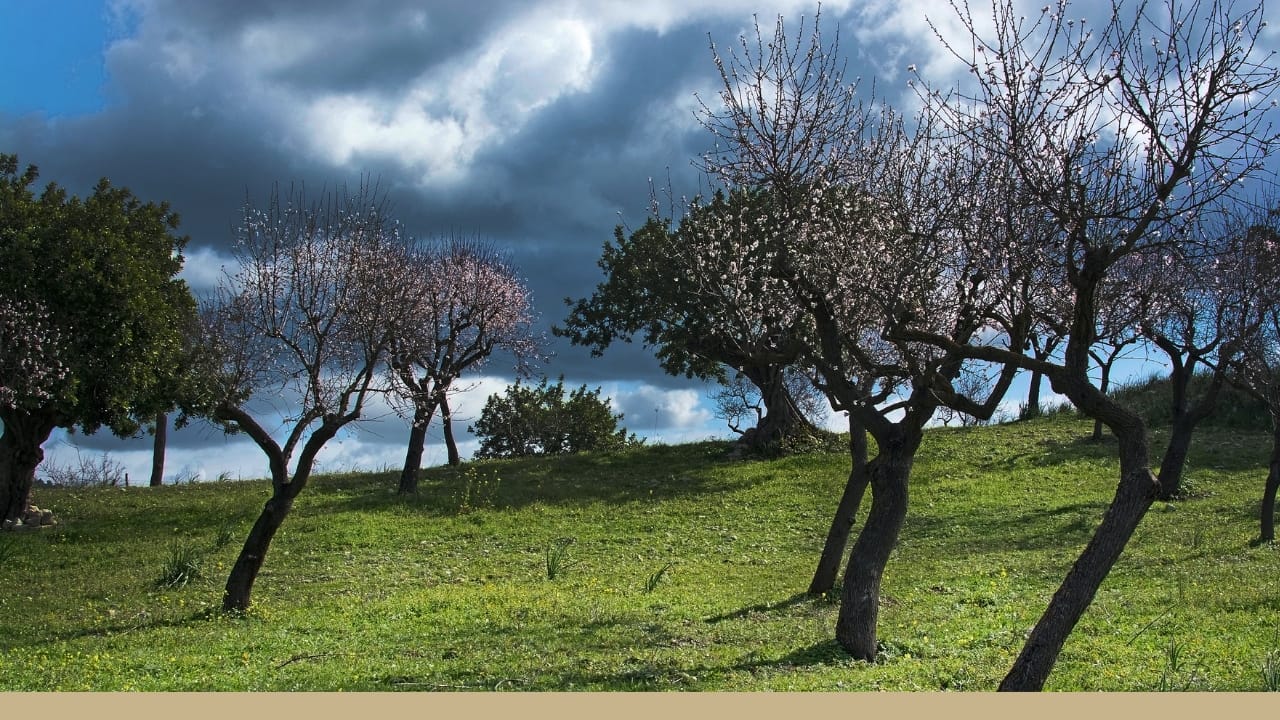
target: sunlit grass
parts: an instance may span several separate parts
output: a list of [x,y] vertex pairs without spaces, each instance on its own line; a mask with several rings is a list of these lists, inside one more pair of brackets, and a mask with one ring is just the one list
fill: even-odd
[[[993,690],[1103,512],[1115,486],[1114,445],[1085,442],[1090,424],[1062,416],[1000,427],[930,431],[913,474],[911,514],[886,573],[880,618],[881,654],[875,665],[853,661],[833,641],[836,601],[803,596],[848,468],[844,455],[812,455],[765,461],[730,461],[720,443],[634,449],[620,454],[473,464],[427,471],[418,496],[398,498],[393,474],[322,476],[302,496],[274,543],[254,592],[254,608],[242,618],[216,612],[227,571],[268,492],[263,483],[213,483],[161,488],[38,490],[37,505],[54,508],[62,522],[55,529],[1,536],[8,556],[0,570],[0,690]],[[1253,542],[1267,454],[1265,437],[1214,430],[1198,439],[1188,474],[1197,494],[1153,509],[1066,647],[1048,687],[1060,690],[1263,690],[1275,679],[1280,638],[1280,550]],[[156,585],[172,547],[198,547],[201,575],[180,588]],[[549,581],[549,549],[572,537],[556,575]]]

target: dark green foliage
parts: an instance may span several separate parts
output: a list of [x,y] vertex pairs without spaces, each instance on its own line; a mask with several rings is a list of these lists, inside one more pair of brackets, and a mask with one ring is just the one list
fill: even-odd
[[127,189],[114,187],[104,177],[86,199],[75,198],[51,182],[38,196],[32,191],[38,175],[33,165],[19,175],[17,157],[0,154],[0,296],[42,305],[65,343],[61,361],[71,371],[59,394],[38,411],[55,414],[57,425],[93,432],[104,425],[122,436],[139,431],[140,423],[171,407],[183,352],[181,331],[194,316],[195,303],[184,281],[178,278],[187,238],[173,234],[179,218],[166,204],[143,203]]
[[515,457],[567,454],[589,451],[604,451],[617,450],[639,442],[634,435],[627,437],[626,427],[617,427],[622,415],[613,413],[608,399],[600,399],[600,387],[590,392],[585,385],[565,396],[562,377],[552,386],[544,377],[537,386],[524,385],[518,380],[501,395],[494,394],[489,397],[479,419],[469,430],[481,438],[481,447],[475,456],[482,458]]

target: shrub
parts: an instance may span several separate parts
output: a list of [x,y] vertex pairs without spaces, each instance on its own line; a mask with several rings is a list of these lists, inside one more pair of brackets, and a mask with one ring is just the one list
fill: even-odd
[[475,456],[479,458],[516,457],[616,450],[641,442],[633,435],[628,437],[625,427],[619,428],[618,423],[624,416],[613,414],[609,400],[600,398],[600,387],[590,392],[585,385],[565,396],[562,377],[552,386],[544,377],[537,386],[522,385],[519,380],[501,395],[495,394],[489,397],[478,420],[468,430],[481,439],[481,445]]

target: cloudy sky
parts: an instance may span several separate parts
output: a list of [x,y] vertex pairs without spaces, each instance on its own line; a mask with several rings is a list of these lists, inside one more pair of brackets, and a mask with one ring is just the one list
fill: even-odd
[[[357,183],[363,174],[379,178],[403,223],[416,235],[477,234],[506,249],[529,279],[545,327],[564,318],[563,298],[586,296],[600,279],[596,261],[615,224],[643,223],[652,181],[689,196],[700,188],[690,161],[710,145],[697,120],[698,96],[713,102],[718,81],[707,40],[728,46],[759,17],[768,29],[779,14],[796,23],[816,8],[804,0],[364,0],[355,3],[326,0],[0,0],[0,147],[80,195],[103,175],[148,200],[167,200],[182,216],[181,231],[191,237],[184,275],[198,295],[211,287],[225,262],[238,209],[246,197],[263,201],[273,183],[303,182],[310,188]],[[544,373],[603,388],[637,434],[670,443],[726,434],[699,384],[666,376],[639,344],[613,347],[600,360],[560,341]],[[905,88],[907,66],[914,63],[925,75],[949,72],[924,18],[955,26],[946,2],[830,1],[823,3],[824,23],[839,30],[851,75],[876,80],[877,93],[891,100]],[[199,425],[172,436],[168,473],[262,477],[263,456],[247,442]],[[322,458],[325,469],[395,467],[401,462],[407,427],[384,411],[358,431],[338,438]],[[110,450],[138,482],[150,472],[146,443],[56,435],[46,448],[57,463]],[[460,403],[458,430],[477,415],[486,394],[502,389],[510,373],[494,362]],[[428,464],[442,461],[437,429],[429,436]]]

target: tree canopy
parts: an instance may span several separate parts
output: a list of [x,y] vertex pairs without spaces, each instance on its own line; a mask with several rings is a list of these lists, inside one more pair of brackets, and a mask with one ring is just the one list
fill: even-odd
[[[25,340],[0,346],[0,387],[0,418],[5,428],[0,440],[0,501],[5,519],[13,518],[26,502],[35,467],[43,457],[40,447],[54,427],[76,428],[89,434],[105,426],[120,436],[136,433],[144,422],[174,405],[183,364],[183,331],[195,314],[195,303],[184,281],[178,278],[187,238],[176,234],[178,216],[164,203],[144,202],[103,178],[86,198],[73,197],[52,182],[39,194],[33,189],[39,174],[33,165],[19,173],[17,156],[0,154],[0,296],[9,334]],[[60,371],[36,377],[31,369],[55,358]]]

